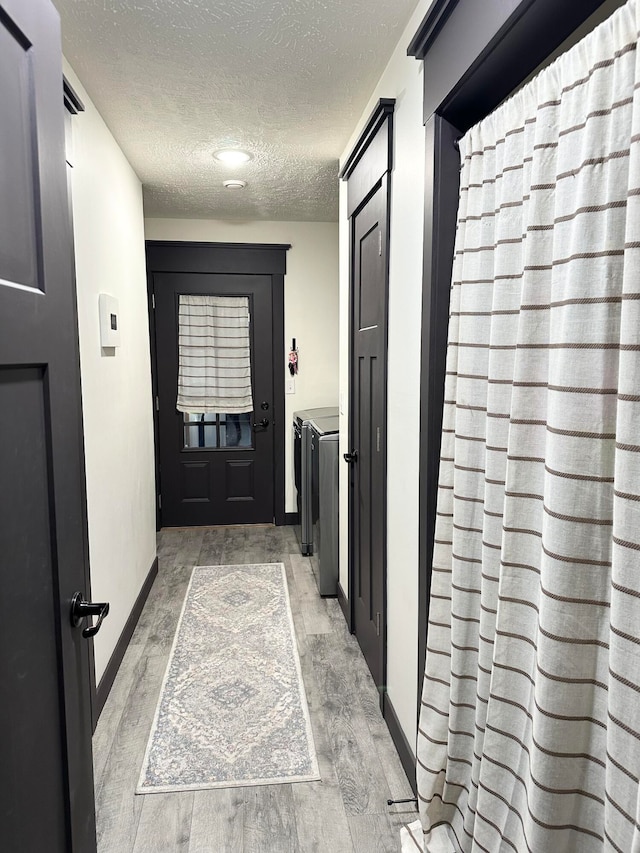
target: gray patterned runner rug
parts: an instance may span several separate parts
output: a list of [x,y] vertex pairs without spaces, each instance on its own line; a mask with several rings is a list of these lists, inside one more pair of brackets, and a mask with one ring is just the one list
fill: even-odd
[[271,784],[317,780],[319,774],[293,626],[284,566],[283,563],[194,567],[169,660],[136,793],[146,793]]

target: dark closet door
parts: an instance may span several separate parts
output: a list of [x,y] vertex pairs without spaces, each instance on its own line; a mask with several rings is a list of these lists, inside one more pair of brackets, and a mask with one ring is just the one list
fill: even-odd
[[[204,274],[199,273],[154,273],[157,372],[161,514],[163,526],[181,526],[272,522],[274,518],[274,427],[272,281],[269,275]],[[180,294],[248,298],[252,387],[254,412],[239,414],[182,413],[176,409],[178,374],[178,315]],[[210,360],[203,355],[203,364]]]
[[352,594],[353,598],[354,630],[377,687],[384,685],[385,635],[385,456],[386,286],[386,175],[371,198],[353,217],[353,309],[352,436],[357,457],[353,464],[354,480],[354,498],[352,507],[354,579]]
[[70,621],[71,598],[76,591],[86,592],[87,559],[78,354],[71,238],[67,199],[59,17],[49,0],[0,0],[0,486],[0,849],[8,853],[91,853],[96,850],[91,745],[89,643]]

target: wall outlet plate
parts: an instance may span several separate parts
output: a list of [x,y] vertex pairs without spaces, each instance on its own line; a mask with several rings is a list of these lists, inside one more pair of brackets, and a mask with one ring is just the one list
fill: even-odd
[[286,394],[295,394],[295,379],[288,379],[290,380],[286,380]]

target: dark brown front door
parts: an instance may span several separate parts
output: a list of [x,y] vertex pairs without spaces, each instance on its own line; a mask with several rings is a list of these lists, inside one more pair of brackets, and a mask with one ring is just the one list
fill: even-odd
[[[161,504],[162,526],[178,526],[272,522],[274,518],[274,425],[272,283],[269,275],[178,273],[154,273],[155,310]],[[254,411],[238,414],[221,411],[213,413],[200,412],[196,404],[190,414],[177,410],[179,336],[178,321],[180,295],[202,295],[226,298],[243,297],[248,303],[251,363],[251,380]],[[213,354],[199,349],[196,364],[211,365]]]
[[0,849],[6,853],[90,853],[96,849],[91,746],[89,643],[70,622],[71,598],[76,591],[86,592],[86,537],[77,332],[75,315],[72,247],[66,188],[60,35],[58,15],[48,0],[0,0],[0,757]]
[[385,678],[385,460],[386,427],[385,406],[386,346],[386,213],[386,175],[367,203],[352,217],[353,276],[352,441],[358,457],[353,463],[353,478],[352,526],[354,573],[352,594],[353,598],[354,630],[376,684],[381,689]]

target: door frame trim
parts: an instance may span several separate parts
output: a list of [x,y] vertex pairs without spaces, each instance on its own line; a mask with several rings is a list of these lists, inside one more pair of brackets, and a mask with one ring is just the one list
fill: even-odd
[[[384,436],[381,462],[383,481],[383,578],[382,629],[382,683],[386,685],[387,663],[387,416],[388,348],[389,265],[391,204],[391,171],[393,167],[393,118],[395,99],[380,98],[340,172],[340,179],[347,182],[349,230],[349,301],[348,322],[349,334],[348,357],[349,393],[348,406],[349,428],[349,448],[354,446],[355,411],[354,390],[354,344],[353,323],[355,314],[354,249],[355,217],[377,190],[382,188],[385,197],[384,274],[384,331],[383,354],[384,369],[383,378]],[[353,592],[355,585],[355,545],[352,533],[353,527],[355,475],[352,468],[349,473],[348,508],[348,573],[349,585],[346,602],[341,604],[351,634],[355,629],[355,604]],[[384,693],[380,693],[380,705],[384,715],[385,708]]]
[[[85,556],[85,573],[84,592],[88,600],[92,599],[91,589],[92,585],[88,534],[88,518],[86,476],[86,450],[82,411],[83,406],[81,386],[82,375],[78,342],[77,351],[78,365],[80,408],[79,419],[81,450],[82,488],[82,510],[83,548]],[[79,328],[77,291],[75,229],[74,231],[72,175],[74,166],[67,158],[65,166],[69,224],[70,222],[70,245],[73,285],[73,309],[75,329]],[[87,638],[90,673],[90,700],[92,732],[95,732],[101,710],[96,675],[94,637]],[[84,105],[63,74],[63,100],[65,111],[65,150],[68,140],[66,133],[69,131],[73,140],[73,123],[68,127],[67,122],[74,122],[74,117],[85,111]],[[69,151],[64,150],[68,158]]]
[[274,520],[277,527],[286,524],[285,500],[285,381],[284,364],[279,361],[278,353],[284,353],[284,278],[286,271],[286,253],[292,244],[261,244],[147,240],[145,244],[147,272],[147,293],[150,339],[156,485],[156,524],[158,531],[162,525],[162,512],[159,503],[161,481],[159,466],[159,415],[156,404],[158,392],[155,316],[154,273],[161,272],[267,275],[271,277],[272,287],[273,406],[274,478]]

